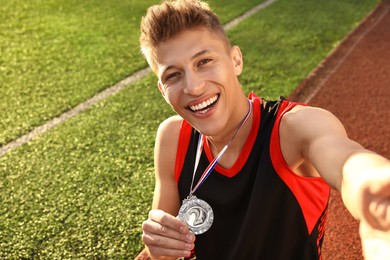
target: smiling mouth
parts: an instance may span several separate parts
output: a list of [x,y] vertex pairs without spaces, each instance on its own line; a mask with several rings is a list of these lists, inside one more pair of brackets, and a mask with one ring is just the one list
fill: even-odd
[[210,108],[216,104],[219,98],[219,94],[217,95],[216,95],[207,100],[204,101],[196,105],[191,106],[187,107],[193,112],[200,112],[204,113],[208,111]]

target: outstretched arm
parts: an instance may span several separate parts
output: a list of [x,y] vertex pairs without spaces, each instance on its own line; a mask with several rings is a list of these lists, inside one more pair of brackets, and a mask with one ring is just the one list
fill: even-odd
[[337,118],[325,110],[309,107],[297,107],[284,116],[281,126],[281,142],[283,153],[287,162],[299,170],[299,165],[306,163],[312,166],[316,170],[304,172],[304,175],[314,177],[318,174],[333,187],[340,191],[345,205],[354,217],[360,221],[360,231],[365,259],[386,259],[390,254],[390,161],[374,152],[364,149],[361,145],[348,138],[344,128]]

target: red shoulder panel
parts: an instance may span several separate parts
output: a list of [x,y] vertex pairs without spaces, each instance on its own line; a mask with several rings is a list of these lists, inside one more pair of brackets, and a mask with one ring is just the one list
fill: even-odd
[[309,234],[312,232],[318,220],[326,208],[327,207],[330,191],[329,185],[321,178],[302,177],[296,174],[289,166],[283,157],[280,145],[279,130],[280,122],[284,114],[292,109],[297,104],[289,101],[284,101],[279,109],[276,121],[275,122],[271,137],[270,152],[271,160],[276,171],[280,178],[285,182],[296,198],[302,210],[307,226]]
[[180,177],[181,171],[182,170],[186,154],[191,136],[192,131],[192,127],[187,121],[183,120],[182,123],[179,138],[178,146],[177,150],[175,166],[174,171],[174,177],[177,184]]

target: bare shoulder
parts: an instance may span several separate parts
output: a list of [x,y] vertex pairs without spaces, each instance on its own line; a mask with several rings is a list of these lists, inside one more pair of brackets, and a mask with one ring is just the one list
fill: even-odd
[[330,134],[332,133],[345,135],[344,127],[340,121],[335,115],[328,111],[324,109],[316,107],[298,105],[290,111],[286,113],[282,120],[281,128],[285,128],[285,131],[292,133],[296,137],[302,136],[303,137],[309,138],[323,133]]
[[288,165],[299,175],[304,176],[318,177],[320,173],[319,174],[315,159],[319,156],[313,156],[313,150],[315,155],[321,154],[316,151],[325,151],[326,145],[336,139],[338,140],[345,139],[347,136],[343,126],[336,116],[324,109],[314,107],[298,105],[284,115],[281,121],[279,129],[280,137],[280,144],[283,156]]
[[182,122],[182,118],[179,116],[172,116],[162,122],[159,127],[157,133],[156,137],[155,152],[155,160],[156,172],[159,176],[162,174],[169,177],[173,176],[174,167],[176,158],[177,149],[179,138],[180,130]]
[[164,146],[164,148],[168,148],[173,146],[177,147],[178,139],[182,122],[183,119],[179,116],[175,115],[175,116],[170,117],[163,121],[159,126],[157,133],[156,140],[159,144]]
[[156,139],[154,159],[155,163],[155,189],[153,201],[153,208],[157,209],[161,209],[173,215],[177,214],[178,209],[180,205],[179,196],[176,182],[174,178],[174,173],[177,150],[181,125],[182,123],[182,118],[178,116],[172,116],[161,123],[158,129]]

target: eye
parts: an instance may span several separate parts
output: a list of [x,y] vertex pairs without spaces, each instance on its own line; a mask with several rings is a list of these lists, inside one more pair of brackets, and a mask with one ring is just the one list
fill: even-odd
[[210,62],[211,60],[212,59],[205,58],[203,59],[202,59],[198,62],[198,66],[201,66],[206,64]]
[[164,79],[164,81],[171,81],[180,76],[180,73],[178,72],[173,72],[175,73],[171,73],[167,75],[166,76]]

